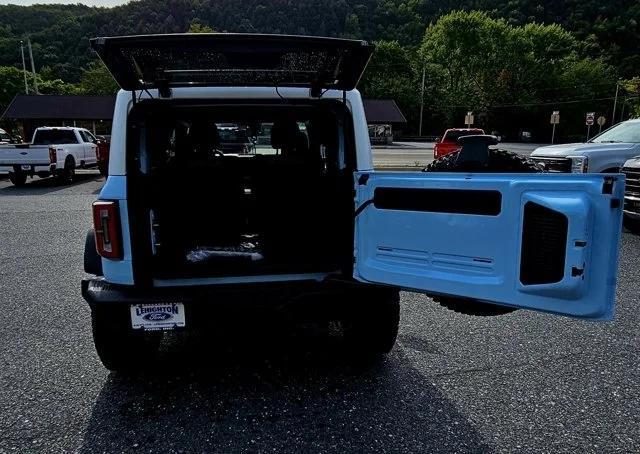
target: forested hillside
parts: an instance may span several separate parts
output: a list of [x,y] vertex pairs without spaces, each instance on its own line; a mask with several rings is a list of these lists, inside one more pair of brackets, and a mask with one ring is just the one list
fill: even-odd
[[[75,84],[85,79],[87,68],[96,71],[96,66],[89,66],[95,57],[88,48],[89,37],[100,36],[152,33],[182,32],[203,26],[219,31],[302,34],[361,38],[378,42],[380,51],[362,88],[371,96],[388,96],[397,98],[415,126],[418,99],[416,90],[407,91],[407,84],[418,84],[424,63],[436,65],[429,74],[425,98],[463,108],[489,108],[497,104],[518,103],[540,104],[552,99],[558,87],[569,87],[569,96],[605,98],[618,78],[630,79],[640,73],[640,1],[631,0],[304,0],[137,0],[123,6],[112,8],[92,8],[80,5],[0,6],[0,66],[21,66],[19,41],[30,36],[38,72],[45,79],[56,79]],[[503,78],[485,86],[460,86],[460,80],[476,80],[476,69],[481,72],[486,68],[465,67],[445,52],[464,52],[465,47],[475,49],[482,61],[490,61],[496,72],[483,72],[483,77]],[[482,26],[484,35],[468,29],[459,31],[433,28],[441,17],[453,11],[480,11],[486,13],[479,19],[449,23],[449,28],[465,24],[471,27]],[[524,57],[516,47],[503,52],[499,35],[509,34],[508,45],[517,46],[532,42],[527,61],[517,68],[508,62],[501,63],[499,59]],[[450,64],[465,72],[467,78],[454,81],[441,71]],[[454,50],[451,40],[443,36],[450,32],[454,39],[482,39],[482,43],[468,42]],[[440,37],[440,47],[425,43],[430,37],[424,33],[429,28]],[[523,26],[533,23],[561,25],[555,33],[549,28],[532,29]],[[543,82],[525,78],[517,71],[529,71]],[[545,64],[553,64],[554,79],[543,69]],[[447,117],[454,115],[450,110],[431,114]],[[532,90],[525,96],[515,94],[522,89]],[[501,51],[487,59],[483,53]],[[576,86],[583,87],[582,92],[576,92]]]
[[0,65],[19,64],[18,41],[28,33],[32,37],[37,65],[59,68],[65,78],[79,78],[79,68],[93,58],[88,49],[87,40],[92,36],[150,33],[185,32],[192,21],[198,21],[220,31],[283,33],[357,37],[372,40],[396,40],[403,45],[416,45],[420,43],[426,26],[452,10],[478,10],[488,12],[491,17],[506,19],[510,25],[520,25],[531,22],[560,24],[582,42],[591,57],[602,56],[619,68],[624,77],[640,73],[640,2],[632,0],[402,0],[138,0],[124,6],[108,9],[81,6],[41,5],[28,7],[0,6]]

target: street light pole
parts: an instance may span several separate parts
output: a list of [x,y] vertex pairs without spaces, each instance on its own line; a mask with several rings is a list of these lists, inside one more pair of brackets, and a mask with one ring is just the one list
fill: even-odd
[[30,38],[28,38],[28,46],[31,63],[31,67],[34,81],[35,94],[39,94],[37,79],[32,49]]
[[29,95],[28,82],[27,83],[26,67],[25,61],[24,50],[23,41],[20,41],[21,51],[23,70],[24,81],[25,87],[25,93]]
[[421,89],[421,99],[420,106],[419,123],[419,127],[418,136],[421,137],[422,135],[423,118],[424,104],[424,92],[425,88],[426,68],[426,62],[423,62],[423,69]]

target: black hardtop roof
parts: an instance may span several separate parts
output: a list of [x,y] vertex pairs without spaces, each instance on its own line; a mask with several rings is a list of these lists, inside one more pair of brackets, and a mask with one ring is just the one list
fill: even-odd
[[153,88],[165,89],[188,86],[272,86],[309,87],[316,91],[327,89],[351,90],[356,86],[375,48],[366,41],[321,37],[281,35],[209,33],[205,34],[177,34],[100,37],[91,40],[91,45],[105,63],[121,87],[128,90],[135,90]]

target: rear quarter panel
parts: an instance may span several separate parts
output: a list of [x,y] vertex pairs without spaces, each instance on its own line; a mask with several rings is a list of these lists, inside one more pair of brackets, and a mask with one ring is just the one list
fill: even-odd
[[99,200],[117,201],[118,205],[122,238],[123,252],[123,258],[119,260],[115,260],[102,258],[102,264],[104,276],[107,281],[115,284],[130,285],[134,285],[133,272],[128,209],[128,205],[126,197],[127,189],[125,176],[114,176],[110,175],[99,195]]

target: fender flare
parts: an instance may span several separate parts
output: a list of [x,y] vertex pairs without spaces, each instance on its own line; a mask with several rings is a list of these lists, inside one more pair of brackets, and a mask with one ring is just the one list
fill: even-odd
[[102,259],[100,255],[98,254],[95,243],[95,233],[94,229],[90,229],[87,233],[85,240],[84,259],[84,268],[85,272],[97,276],[103,276]]

